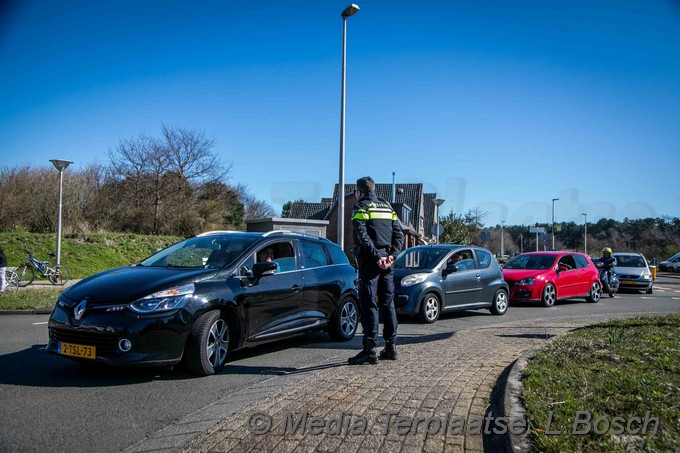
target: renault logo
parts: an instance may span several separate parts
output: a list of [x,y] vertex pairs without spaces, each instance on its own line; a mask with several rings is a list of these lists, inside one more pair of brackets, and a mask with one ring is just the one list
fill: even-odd
[[80,320],[84,314],[86,309],[86,304],[87,300],[83,300],[80,304],[77,305],[74,311],[75,318],[76,320]]

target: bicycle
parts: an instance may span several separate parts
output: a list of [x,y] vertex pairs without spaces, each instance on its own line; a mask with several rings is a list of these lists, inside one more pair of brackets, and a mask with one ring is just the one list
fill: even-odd
[[[15,271],[18,278],[18,286],[23,287],[27,286],[33,282],[35,278],[35,271],[39,272],[41,277],[45,277],[54,285],[64,285],[70,278],[70,270],[65,266],[60,264],[53,267],[50,266],[50,261],[41,261],[35,258],[29,250],[23,249],[29,256],[29,261],[17,267]],[[50,257],[56,257],[56,253],[50,253]]]
[[4,291],[11,291],[18,290],[19,285],[19,280],[14,268],[7,267],[5,271],[5,281],[7,285]]

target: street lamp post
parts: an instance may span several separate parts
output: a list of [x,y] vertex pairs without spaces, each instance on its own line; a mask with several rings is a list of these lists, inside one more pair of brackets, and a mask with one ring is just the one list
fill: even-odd
[[56,252],[56,265],[60,265],[61,237],[61,233],[62,225],[61,227],[62,213],[62,198],[63,176],[63,171],[72,163],[71,161],[56,159],[50,160],[59,172],[59,179],[58,202],[57,225]]
[[501,221],[501,258],[505,257],[504,256],[504,225],[505,221]]
[[338,192],[338,237],[337,244],[344,250],[344,211],[345,207],[344,198],[345,193],[344,184],[345,144],[345,99],[346,55],[346,19],[359,11],[359,6],[355,4],[350,5],[342,11],[343,26],[342,49],[342,71],[341,94],[341,114],[340,137],[339,179]]
[[587,256],[587,213],[582,213],[582,214],[584,217],[584,252]]
[[440,229],[440,225],[439,208],[445,201],[444,199],[439,199],[437,198],[432,200],[435,206],[436,212],[436,222],[435,226],[436,230],[436,244],[439,244]]
[[552,250],[555,250],[555,201],[559,201],[559,198],[553,198],[552,201]]

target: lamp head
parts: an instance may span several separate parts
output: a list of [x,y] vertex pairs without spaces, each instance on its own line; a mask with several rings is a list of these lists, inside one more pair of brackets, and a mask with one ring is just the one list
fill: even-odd
[[433,199],[433,204],[434,202],[435,206],[439,206],[443,204],[445,201],[444,199],[440,199],[436,198],[437,199]]
[[343,19],[344,19],[351,16],[355,14],[360,10],[359,6],[355,4],[352,4],[343,10],[342,15]]
[[72,161],[57,159],[51,159],[50,162],[52,162],[55,168],[60,172],[64,170],[72,163],[74,163]]

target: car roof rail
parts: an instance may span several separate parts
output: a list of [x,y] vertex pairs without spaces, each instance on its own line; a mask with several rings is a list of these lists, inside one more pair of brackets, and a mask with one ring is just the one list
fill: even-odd
[[212,230],[214,231],[209,231],[201,233],[196,235],[196,237],[200,237],[214,235],[218,234],[239,233],[244,233],[240,231],[226,230]]
[[317,239],[324,240],[328,242],[332,242],[327,238],[310,233],[306,232],[286,230],[273,230],[264,233],[262,237],[266,237],[278,235],[295,235]]

